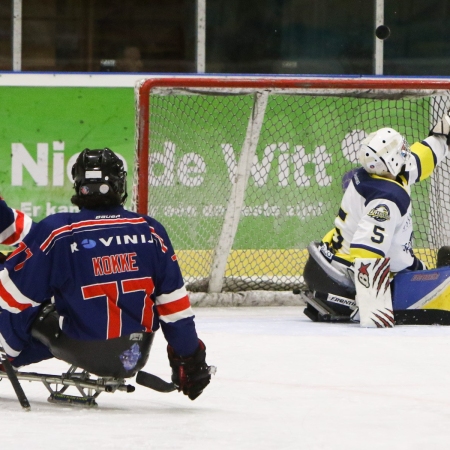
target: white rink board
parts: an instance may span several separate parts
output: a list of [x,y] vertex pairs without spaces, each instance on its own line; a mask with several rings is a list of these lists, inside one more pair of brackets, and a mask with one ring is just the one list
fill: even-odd
[[[0,405],[2,413],[2,449],[62,450],[67,449],[193,449],[198,450],[243,449],[268,450],[276,449],[379,450],[449,449],[450,390],[448,386],[450,327],[428,326],[399,327],[392,329],[362,329],[356,324],[315,324],[302,315],[302,307],[196,308],[198,332],[207,344],[208,363],[217,365],[218,373],[202,396],[193,402],[178,393],[161,394],[137,385],[135,393],[101,394],[98,399],[99,407],[95,410],[56,406],[46,402],[47,392],[42,385],[23,382],[31,404],[31,412],[22,411],[7,380],[0,381]],[[168,380],[169,372],[163,336],[159,331],[146,370]],[[37,371],[48,372],[66,369],[65,365],[54,360],[29,367]]]

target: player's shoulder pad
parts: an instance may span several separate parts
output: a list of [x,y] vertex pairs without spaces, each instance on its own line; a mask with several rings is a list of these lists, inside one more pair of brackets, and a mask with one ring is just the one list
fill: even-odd
[[397,182],[379,177],[371,177],[362,167],[354,175],[352,179],[352,183],[355,189],[365,200],[365,205],[374,200],[389,200],[397,206],[402,216],[405,215],[410,205],[411,201],[409,193]]

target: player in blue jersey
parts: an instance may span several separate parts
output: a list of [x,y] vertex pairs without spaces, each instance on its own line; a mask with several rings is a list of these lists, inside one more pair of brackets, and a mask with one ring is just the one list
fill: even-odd
[[71,201],[81,209],[79,213],[56,213],[37,223],[8,258],[0,275],[0,342],[13,363],[17,367],[55,356],[100,376],[131,377],[145,365],[155,332],[160,326],[168,344],[168,354],[174,384],[190,398],[195,399],[210,382],[209,367],[206,363],[205,345],[197,336],[193,313],[174,250],[164,227],[153,218],[128,211],[123,207],[126,197],[126,174],[121,160],[110,150],[106,148],[101,150],[83,150],[72,169],[75,193]]
[[[332,230],[319,242],[312,243],[308,248],[310,255],[304,270],[304,279],[309,289],[315,292],[317,298],[338,315],[347,316],[352,312],[344,300],[335,299],[336,303],[330,305],[326,299],[328,294],[351,299],[355,299],[354,262],[356,258],[388,259],[392,274],[407,270],[419,270],[426,269],[425,265],[413,252],[413,228],[410,191],[410,186],[429,177],[440,162],[447,156],[450,132],[450,118],[446,113],[422,142],[416,142],[410,147],[403,136],[392,128],[383,128],[369,135],[363,142],[359,151],[359,161],[362,167],[355,171],[345,192]],[[312,320],[319,320],[318,312],[309,306],[305,312]]]

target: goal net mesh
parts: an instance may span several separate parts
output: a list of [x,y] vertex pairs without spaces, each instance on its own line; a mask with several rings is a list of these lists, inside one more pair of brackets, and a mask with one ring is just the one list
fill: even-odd
[[[447,91],[412,89],[315,89],[260,86],[252,88],[226,87],[186,87],[180,86],[156,87],[143,94],[141,82],[137,89],[137,148],[135,166],[133,207],[139,209],[138,200],[146,205],[147,212],[165,226],[173,243],[189,291],[218,292],[256,290],[290,290],[304,287],[302,274],[307,258],[307,245],[314,240],[319,240],[331,229],[345,188],[353,169],[358,168],[357,151],[363,138],[379,128],[389,126],[404,134],[410,144],[426,137],[432,125],[450,106]],[[429,267],[434,267],[436,251],[440,246],[450,244],[449,164],[445,161],[431,178],[412,187],[414,233],[413,248]],[[143,158],[148,158],[147,174],[142,174]]]

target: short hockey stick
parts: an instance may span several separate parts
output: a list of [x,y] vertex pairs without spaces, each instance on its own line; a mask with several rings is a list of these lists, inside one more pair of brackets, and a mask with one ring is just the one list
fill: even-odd
[[[167,382],[153,374],[143,371],[139,371],[136,377],[136,383],[149,388],[156,391],[165,393],[172,392],[178,389],[176,385],[172,382]],[[208,366],[208,372],[194,379],[197,380],[206,377],[210,374],[215,375],[217,368],[214,366]]]
[[30,409],[30,405],[26,395],[22,387],[15,371],[11,363],[8,359],[6,354],[0,346],[0,353],[2,356],[1,360],[1,364],[2,364],[6,374],[15,392],[20,404],[24,409],[28,410]]
[[177,388],[173,382],[167,382],[153,374],[143,371],[139,371],[136,377],[136,383],[156,391],[166,393],[175,391]]

